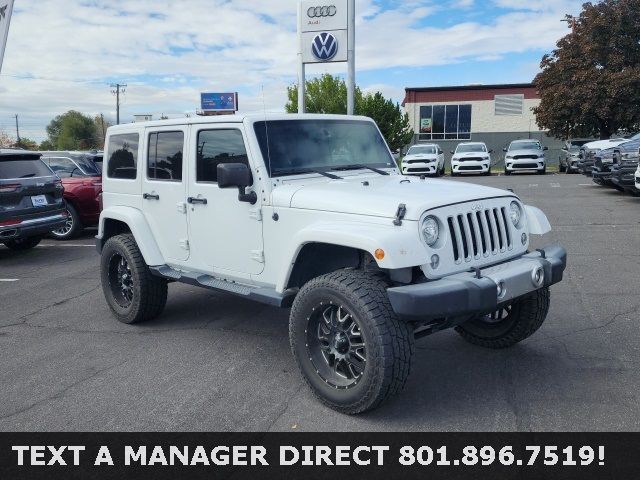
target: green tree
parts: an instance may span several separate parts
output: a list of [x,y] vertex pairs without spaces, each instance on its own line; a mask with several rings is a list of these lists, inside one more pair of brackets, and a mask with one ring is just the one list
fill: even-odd
[[58,150],[83,150],[95,148],[99,145],[96,136],[96,127],[94,119],[76,111],[71,110],[64,114],[54,118],[46,128],[49,139],[52,145]]
[[[384,97],[380,92],[363,94],[360,88],[356,87],[355,96],[355,114],[370,117],[375,120],[392,150],[398,150],[410,142],[413,136],[408,116],[401,111],[400,105]],[[337,114],[347,114],[347,89],[346,82],[339,77],[328,74],[319,77],[306,81],[305,101],[307,113]],[[288,100],[284,109],[289,113],[296,113],[298,109],[298,85],[291,85],[288,89]]]
[[552,53],[544,56],[541,63],[542,72],[536,77],[535,82],[541,97],[541,104],[534,109],[538,124],[560,139],[575,136],[597,136],[607,138],[621,130],[635,131],[640,125],[640,15],[640,0],[604,0],[597,3],[585,3],[579,18],[566,20],[575,25],[571,33],[561,39]]
[[47,139],[40,143],[38,150],[43,151],[48,151],[55,150],[55,146],[54,145],[51,141]]
[[26,137],[21,137],[20,140],[15,143],[16,148],[21,148],[21,149],[34,151],[38,150],[38,143]]

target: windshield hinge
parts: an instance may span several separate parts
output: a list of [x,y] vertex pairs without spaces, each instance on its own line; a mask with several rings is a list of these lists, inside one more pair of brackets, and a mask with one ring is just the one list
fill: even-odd
[[259,263],[265,263],[264,252],[263,250],[252,250],[251,252],[251,256],[252,260],[256,261]]
[[260,208],[256,209],[250,210],[249,214],[250,218],[251,218],[257,221],[262,221],[262,212]]
[[402,225],[402,221],[404,218],[406,214],[406,205],[404,204],[400,204],[396,213],[396,217],[393,223],[396,226],[400,226]]

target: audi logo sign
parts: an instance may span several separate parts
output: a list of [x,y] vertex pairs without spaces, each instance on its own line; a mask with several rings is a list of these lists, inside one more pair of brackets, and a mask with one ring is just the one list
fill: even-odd
[[307,11],[307,15],[309,18],[332,17],[336,15],[337,11],[337,8],[334,4],[329,6],[322,6],[310,7]]

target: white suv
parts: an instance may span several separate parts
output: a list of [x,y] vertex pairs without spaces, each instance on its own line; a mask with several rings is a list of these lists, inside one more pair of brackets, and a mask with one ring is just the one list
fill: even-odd
[[491,161],[491,155],[492,151],[488,149],[485,143],[479,142],[465,142],[458,145],[455,151],[452,151],[451,168],[451,177],[463,174],[479,174],[490,175]]
[[410,147],[406,155],[402,160],[401,168],[404,175],[420,175],[443,176],[445,172],[445,162],[444,153],[438,144],[418,144]]
[[546,160],[544,152],[548,150],[548,147],[543,147],[539,141],[535,140],[515,140],[510,143],[509,147],[504,149],[505,155],[505,167],[504,171],[505,175],[509,175],[515,171],[535,172],[539,174],[546,174]]
[[549,308],[549,286],[561,280],[567,261],[563,247],[553,245],[529,253],[530,235],[548,233],[550,226],[542,211],[525,205],[511,192],[480,186],[401,175],[375,122],[363,117],[311,115],[270,115],[193,118],[113,126],[107,132],[103,182],[103,205],[96,245],[101,255],[101,280],[106,300],[116,318],[125,323],[144,322],[160,315],[167,301],[168,283],[181,282],[291,309],[289,333],[291,349],[306,382],[321,401],[338,411],[353,414],[373,409],[402,388],[409,374],[415,339],[453,326],[470,343],[490,348],[506,348],[526,339],[542,325]]

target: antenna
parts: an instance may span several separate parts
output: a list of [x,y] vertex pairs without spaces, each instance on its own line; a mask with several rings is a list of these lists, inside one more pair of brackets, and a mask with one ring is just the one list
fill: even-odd
[[264,93],[264,85],[261,85],[263,105],[264,120],[265,126],[265,132],[267,145],[268,169],[268,173],[271,178],[272,173],[271,166],[270,143],[268,130],[268,126],[266,110],[266,105]]

